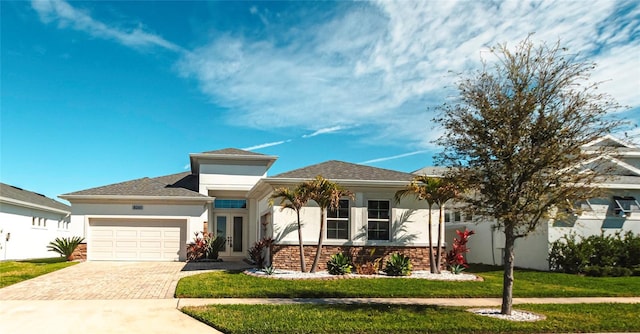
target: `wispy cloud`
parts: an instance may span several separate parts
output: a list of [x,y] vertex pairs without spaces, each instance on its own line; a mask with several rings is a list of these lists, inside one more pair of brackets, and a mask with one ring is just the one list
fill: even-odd
[[398,159],[410,156],[421,154],[428,152],[428,150],[418,150],[420,151],[416,151],[397,155],[386,157],[373,159],[361,162],[358,164],[368,164],[385,161]]
[[637,93],[640,75],[640,39],[636,37],[640,27],[640,4],[636,1],[544,1],[532,0],[497,2],[441,1],[381,1],[347,3],[340,6],[326,5],[327,10],[317,19],[306,10],[292,5],[286,17],[263,6],[249,7],[248,11],[264,23],[264,31],[258,35],[232,31],[221,32],[195,48],[187,50],[139,26],[131,29],[116,27],[94,19],[89,14],[62,1],[33,1],[32,5],[44,22],[57,22],[61,27],[68,26],[100,38],[110,39],[131,47],[157,47],[180,52],[180,58],[175,67],[180,76],[196,79],[203,94],[220,106],[235,111],[227,122],[245,127],[315,131],[302,137],[307,138],[357,124],[359,133],[369,143],[394,144],[419,148],[433,148],[431,141],[443,131],[433,126],[434,108],[455,96],[455,73],[467,73],[481,67],[481,54],[486,60],[488,47],[503,42],[513,45],[534,31],[533,40],[552,43],[558,40],[572,52],[599,64],[593,76],[594,80],[605,81],[601,88],[637,112],[640,108],[640,97]]
[[57,22],[61,27],[70,26],[74,29],[87,33],[94,37],[110,39],[127,46],[137,48],[156,47],[179,52],[184,50],[175,44],[166,40],[160,36],[145,31],[141,27],[137,27],[130,29],[123,29],[112,27],[102,22],[95,20],[87,13],[75,8],[65,1],[57,0],[32,0],[32,8],[37,11],[42,21],[46,23],[53,22]]
[[198,79],[202,91],[216,101],[243,114],[235,119],[248,120],[248,125],[256,127],[321,129],[334,127],[338,124],[358,124],[369,141],[401,144],[424,148],[433,146],[427,138],[436,138],[439,133],[431,121],[435,114],[432,109],[456,94],[452,84],[456,78],[452,73],[468,72],[481,66],[481,53],[497,43],[505,42],[513,45],[534,31],[533,41],[558,41],[571,50],[600,64],[596,77],[611,78],[602,88],[624,103],[640,104],[640,96],[634,92],[640,69],[636,55],[640,53],[640,39],[634,37],[638,30],[637,20],[640,10],[638,3],[606,1],[585,3],[564,1],[558,2],[525,1],[489,2],[379,1],[351,4],[323,21],[302,23],[296,30],[280,29],[267,39],[255,40],[248,36],[230,34],[216,37],[183,58],[178,67],[182,75]]
[[318,136],[318,135],[332,133],[347,129],[347,127],[343,126],[333,126],[331,127],[323,128],[315,131],[312,133],[303,135],[302,138],[308,138]]
[[291,142],[291,140],[281,140],[283,141],[270,142],[256,145],[245,148],[242,149],[245,150],[250,151],[259,149],[269,147],[280,145],[286,143]]

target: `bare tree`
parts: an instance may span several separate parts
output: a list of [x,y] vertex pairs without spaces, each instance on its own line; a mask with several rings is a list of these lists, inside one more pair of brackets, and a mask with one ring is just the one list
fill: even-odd
[[578,173],[578,166],[589,167],[591,157],[580,149],[583,145],[620,128],[622,122],[612,118],[609,112],[621,107],[607,95],[597,92],[597,83],[589,83],[589,75],[596,65],[578,60],[576,55],[569,54],[560,44],[535,46],[528,37],[510,50],[506,44],[498,45],[491,50],[498,62],[490,66],[485,63],[482,69],[471,75],[462,78],[458,84],[459,96],[455,102],[444,104],[436,121],[444,127],[446,133],[437,140],[444,150],[439,157],[439,162],[451,167],[456,176],[470,192],[464,198],[473,214],[493,218],[505,234],[502,314],[511,314],[515,241],[529,234],[554,213],[570,208],[570,204],[578,200],[593,197],[598,189],[593,185],[602,179],[603,169],[590,167],[588,172]]

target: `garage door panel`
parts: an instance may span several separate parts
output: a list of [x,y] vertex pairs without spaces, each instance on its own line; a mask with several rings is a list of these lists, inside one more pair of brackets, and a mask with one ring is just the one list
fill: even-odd
[[125,238],[129,237],[134,238],[138,236],[138,231],[136,230],[122,230],[118,229],[120,230],[116,230],[116,237],[121,238]]
[[160,240],[156,241],[141,241],[140,244],[140,248],[152,248],[159,249],[163,247],[163,242]]
[[109,237],[107,238],[113,237],[114,231],[110,230],[106,230],[98,228],[96,228],[96,229],[92,231],[92,236],[97,237]]
[[179,260],[182,242],[181,237],[183,235],[182,230],[185,226],[184,221],[154,221],[141,219],[137,220],[122,221],[118,220],[114,221],[101,220],[97,221],[90,221],[89,260],[121,260],[172,261]]
[[155,231],[151,230],[149,231],[140,231],[140,237],[143,238],[161,238],[162,236],[162,231],[157,230]]

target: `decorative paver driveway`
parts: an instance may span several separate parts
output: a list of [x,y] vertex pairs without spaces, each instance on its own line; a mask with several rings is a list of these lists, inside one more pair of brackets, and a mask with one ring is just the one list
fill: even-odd
[[35,300],[70,299],[74,300],[85,299],[149,299],[172,298],[178,281],[182,277],[203,272],[199,270],[187,271],[182,271],[186,264],[181,262],[84,262],[79,264],[0,289],[0,300]]

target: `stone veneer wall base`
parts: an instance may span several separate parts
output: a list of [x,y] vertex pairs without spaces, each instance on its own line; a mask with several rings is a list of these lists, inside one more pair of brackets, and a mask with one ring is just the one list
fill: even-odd
[[[425,246],[421,247],[417,246],[343,246],[323,245],[321,257],[318,266],[318,270],[326,270],[326,264],[332,255],[342,252],[351,256],[354,264],[360,264],[383,257],[382,266],[391,253],[399,253],[410,257],[413,268],[413,270],[429,270],[429,247]],[[299,245],[273,245],[271,250],[272,252],[272,266],[279,269],[296,270],[300,270]],[[304,251],[307,270],[310,270],[317,248],[315,245],[304,245]],[[445,267],[446,248],[442,247],[441,269]],[[437,246],[432,249],[435,258]],[[371,250],[375,251],[371,256]]]

